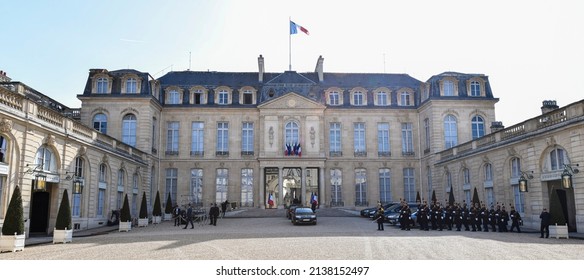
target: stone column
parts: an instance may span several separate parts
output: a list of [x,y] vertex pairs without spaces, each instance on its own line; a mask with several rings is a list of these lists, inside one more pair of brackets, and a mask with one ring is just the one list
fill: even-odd
[[258,204],[259,208],[264,209],[265,209],[266,200],[265,199],[265,168],[261,167],[260,168],[259,177],[259,181],[258,200]]
[[283,168],[280,166],[278,166],[278,198],[277,196],[278,202],[277,200],[278,205],[277,208],[280,209],[284,209],[283,192],[282,178],[282,174]]
[[[303,205],[307,205],[306,200],[307,200],[306,193],[306,169],[305,167],[301,167],[301,189],[302,201],[301,201]],[[310,204],[310,201],[309,202]]]
[[325,189],[326,185],[325,182],[325,178],[324,173],[325,175],[325,169],[322,167],[321,167],[317,170],[319,170],[319,195],[318,197],[319,201],[319,206],[324,207],[327,205],[327,197],[329,197],[325,195]]

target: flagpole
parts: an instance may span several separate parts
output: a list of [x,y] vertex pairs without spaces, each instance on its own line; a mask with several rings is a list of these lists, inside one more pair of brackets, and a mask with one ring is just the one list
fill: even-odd
[[290,27],[291,21],[291,17],[289,17],[288,32],[289,30],[289,71],[291,71],[291,32]]

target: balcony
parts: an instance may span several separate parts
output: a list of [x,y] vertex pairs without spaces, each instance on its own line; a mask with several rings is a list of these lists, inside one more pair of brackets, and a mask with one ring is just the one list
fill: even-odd
[[367,152],[365,151],[355,151],[354,153],[354,157],[367,157]]
[[385,152],[378,152],[378,157],[389,157],[391,156],[391,152],[387,151]]
[[216,151],[216,156],[219,157],[227,157],[229,156],[229,152],[227,151]]
[[342,152],[340,151],[330,151],[329,154],[330,157],[342,157]]
[[178,154],[178,151],[167,151],[166,150],[165,155],[170,156],[178,156],[179,152]]
[[254,154],[254,151],[242,151],[241,154],[242,157],[249,156],[254,156],[255,152]]
[[190,156],[197,157],[204,157],[204,151],[190,151]]

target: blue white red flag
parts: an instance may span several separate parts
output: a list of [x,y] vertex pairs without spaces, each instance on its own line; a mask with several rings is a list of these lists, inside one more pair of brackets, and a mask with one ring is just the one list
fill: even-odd
[[307,35],[309,35],[309,31],[305,28],[297,24],[292,21],[290,21],[290,34],[296,34],[298,33],[298,29]]

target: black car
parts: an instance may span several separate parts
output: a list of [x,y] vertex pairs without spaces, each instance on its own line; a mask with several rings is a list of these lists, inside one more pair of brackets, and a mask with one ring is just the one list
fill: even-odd
[[[371,208],[366,208],[360,211],[360,216],[370,218],[372,219],[375,218],[375,214],[377,213],[378,208],[376,207],[369,207]],[[382,209],[387,209],[392,206],[396,204],[398,204],[398,202],[389,202],[382,206],[384,208]]]
[[293,211],[295,212],[291,213],[292,217],[291,220],[294,225],[301,224],[311,224],[316,225],[317,223],[317,217],[315,212],[313,212],[311,208],[305,207],[298,207]]
[[292,213],[294,213],[295,209],[298,207],[300,207],[300,205],[293,205],[289,206],[289,207],[286,212],[286,217],[289,219],[293,218],[292,217]]
[[[399,204],[397,204],[392,206],[385,210],[385,222],[394,225],[398,225],[399,223],[399,217],[401,210],[402,206]],[[416,203],[408,203],[408,205],[412,214],[416,212],[418,208],[418,204]]]

